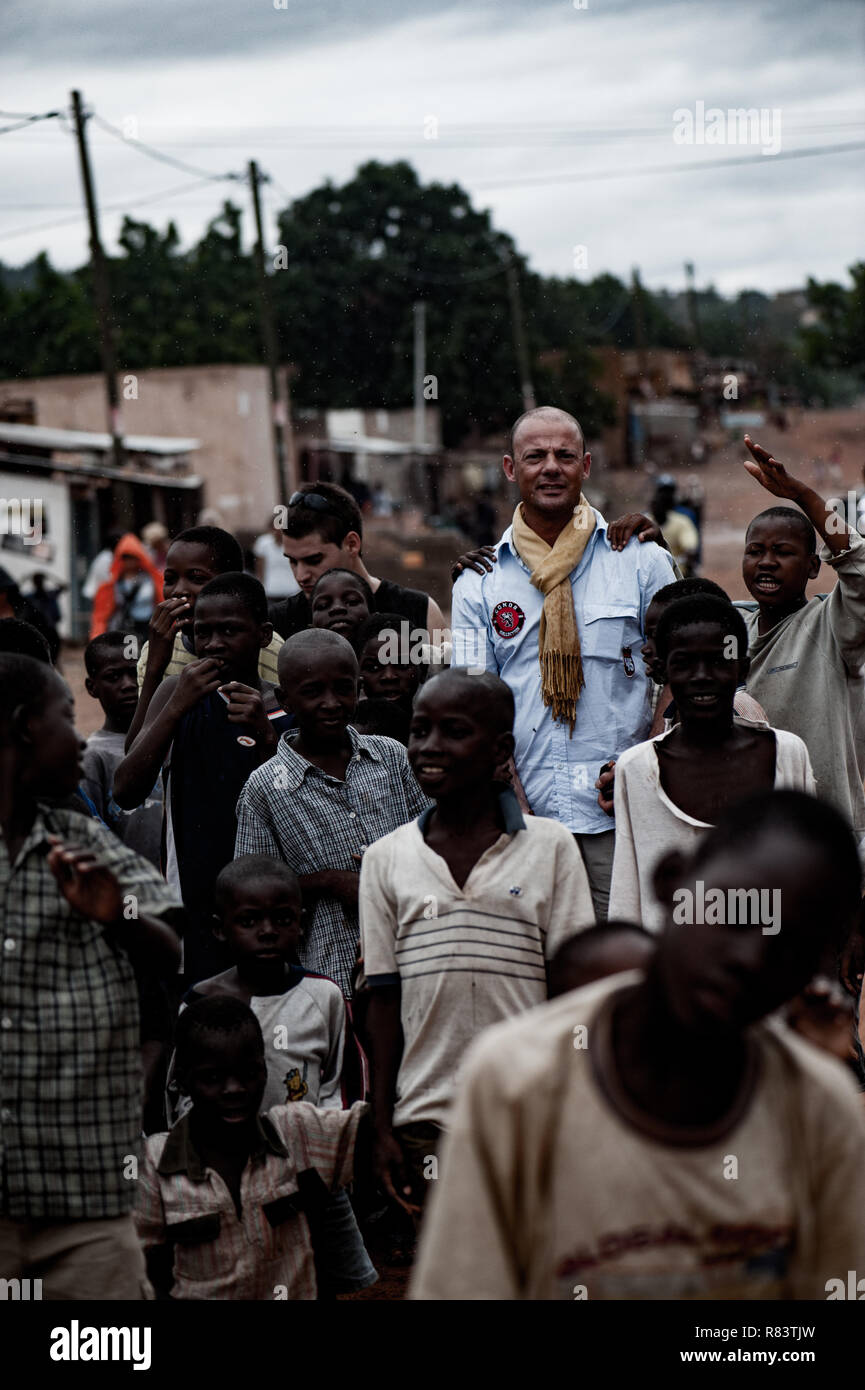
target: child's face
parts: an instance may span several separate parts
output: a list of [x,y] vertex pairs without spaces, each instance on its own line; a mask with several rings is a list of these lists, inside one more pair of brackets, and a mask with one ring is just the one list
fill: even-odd
[[752,522],[747,534],[742,568],[743,580],[751,596],[766,608],[782,608],[802,598],[809,580],[815,577],[819,569],[819,558],[807,548],[804,536],[796,526],[781,519],[770,517]]
[[257,668],[260,650],[269,643],[271,630],[268,625],[257,622],[246,606],[233,596],[220,594],[205,597],[197,603],[193,627],[195,653],[197,657],[217,660],[220,664],[222,676],[226,681],[240,677]]
[[228,1137],[234,1128],[252,1122],[260,1111],[266,1083],[266,1067],[261,1040],[250,1031],[240,1030],[235,1033],[212,1032],[196,1040],[190,1049],[185,1069],[179,1079],[182,1088],[193,1102],[196,1123],[217,1137],[221,1132]]
[[734,648],[739,644],[734,636],[726,633],[720,624],[700,622],[680,628],[671,635],[665,670],[666,677],[681,720],[685,723],[731,719],[735,693],[740,682],[741,656]]
[[[823,920],[837,897],[832,889],[832,873],[825,854],[806,841],[770,829],[744,852],[725,852],[682,875],[682,884],[692,895],[694,915],[711,916],[710,910],[696,911],[701,896],[696,881],[701,880],[704,904],[711,889],[721,889],[728,924],[675,921],[688,899],[676,896],[648,970],[660,983],[670,1008],[681,1026],[697,1034],[737,1034],[800,992],[817,971],[825,951],[821,934],[814,930],[814,922]],[[759,908],[741,905],[728,896],[729,890],[760,891]]]
[[325,650],[316,654],[315,660],[299,661],[291,666],[288,688],[282,683],[284,673],[280,673],[280,696],[283,708],[294,714],[302,734],[320,743],[341,743],[356,710],[359,683],[357,665],[353,652]]
[[655,637],[657,626],[665,606],[653,599],[650,603],[646,612],[645,621],[645,634],[644,643],[641,649],[646,674],[654,680],[656,676],[655,665],[656,658]]
[[141,565],[138,556],[133,553],[127,553],[123,552],[120,557],[121,565],[121,578],[128,579],[137,576],[141,571]]
[[378,634],[366,642],[360,654],[360,671],[364,693],[368,699],[400,701],[410,706],[419,684],[419,668],[414,665],[381,660],[382,650],[393,644],[384,634]]
[[301,937],[301,900],[299,890],[277,880],[249,881],[235,887],[224,908],[222,920],[215,934],[227,943],[238,962],[264,962],[288,959],[293,955]]
[[410,763],[420,787],[431,798],[449,797],[464,789],[493,781],[496,768],[506,763],[511,754],[513,742],[509,735],[492,735],[484,717],[481,699],[467,700],[458,698],[445,682],[434,679],[420,691],[414,706],[407,749]]
[[77,787],[84,772],[81,761],[86,744],[75,729],[73,697],[67,685],[59,676],[53,676],[41,709],[31,712],[26,721],[26,734],[29,741],[25,766],[25,777],[29,790],[34,796],[59,797],[70,795]]
[[343,573],[326,574],[316,586],[311,606],[312,626],[334,631],[352,643],[360,626],[369,616],[369,608],[366,595],[356,580]]
[[220,572],[216,567],[212,553],[205,545],[195,542],[175,541],[168,549],[163,580],[163,598],[186,597],[189,605],[188,613],[178,622],[178,626],[191,636],[194,607],[200,590]]
[[107,717],[120,727],[128,728],[137,707],[138,691],[135,660],[124,657],[122,649],[111,652],[103,657],[95,675],[86,679],[85,684],[88,693],[99,702]]

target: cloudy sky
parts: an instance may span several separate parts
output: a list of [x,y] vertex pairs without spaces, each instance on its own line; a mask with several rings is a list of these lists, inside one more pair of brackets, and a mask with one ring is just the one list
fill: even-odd
[[[748,286],[769,291],[801,285],[807,275],[838,279],[863,252],[865,217],[865,6],[858,0],[595,0],[83,0],[3,0],[0,95],[1,127],[15,125],[14,115],[68,109],[69,90],[77,86],[100,118],[188,165],[192,173],[151,160],[91,121],[89,129],[106,245],[113,246],[123,210],[162,226],[172,217],[188,245],[227,195],[246,200],[230,183],[200,182],[194,171],[241,172],[252,156],[273,176],[266,205],[272,235],[274,210],[327,179],[344,182],[364,159],[410,159],[423,179],[461,183],[543,273],[586,277],[608,270],[625,278],[636,264],[651,287],[682,287],[684,260],[695,262],[698,281],[731,293]],[[44,248],[60,267],[79,265],[87,256],[76,151],[67,123],[51,119],[0,136],[0,261],[17,266]],[[736,128],[709,117],[726,144],[676,143],[673,112],[698,109],[758,108],[775,140],[742,144]]]

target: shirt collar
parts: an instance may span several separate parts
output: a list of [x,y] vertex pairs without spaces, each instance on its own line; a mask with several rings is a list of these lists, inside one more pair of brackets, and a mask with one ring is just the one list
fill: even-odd
[[[307,774],[326,776],[318,767],[294,751],[293,744],[300,731],[296,729],[291,729],[282,734],[277,746],[276,756],[285,767],[285,775],[279,784],[285,789],[295,791],[301,786]],[[352,757],[350,762],[361,756],[380,762],[382,757],[369,742],[367,736],[359,735],[350,724],[346,729],[352,748]]]
[[[498,545],[499,549],[507,547],[515,558],[522,563],[513,541],[513,527],[511,523],[504,532]],[[595,535],[602,534],[606,542],[607,525],[606,520],[597,509],[592,507],[596,522],[595,529],[589,543],[590,545]]]
[[[178,1121],[169,1132],[157,1170],[162,1175],[184,1173],[194,1181],[204,1180],[206,1172],[203,1162],[194,1145],[190,1127],[191,1111]],[[268,1152],[283,1158],[288,1157],[288,1152],[268,1116],[262,1115],[257,1117],[250,1158],[263,1159]]]
[[[512,789],[505,786],[500,790],[498,800],[499,808],[503,819],[505,833],[511,836],[526,828],[524,819],[516,795]],[[424,835],[431,815],[435,807],[434,803],[423,811],[417,819],[417,825],[422,835]]]

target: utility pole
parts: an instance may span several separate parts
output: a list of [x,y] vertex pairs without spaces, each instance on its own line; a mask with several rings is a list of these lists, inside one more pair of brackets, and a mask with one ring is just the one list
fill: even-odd
[[692,340],[692,347],[695,352],[699,351],[701,346],[700,339],[700,333],[695,284],[695,270],[693,262],[685,262],[684,266],[687,290],[687,301]]
[[121,435],[114,341],[110,312],[110,294],[107,265],[99,233],[97,206],[86,138],[85,117],[81,93],[75,89],[71,94],[72,107],[80,158],[81,171],[90,235],[90,250],[95,302],[99,323],[102,366],[106,385],[109,430],[112,440],[113,465],[120,470],[123,463],[123,451]]
[[638,267],[632,270],[632,300],[634,320],[634,331],[637,350],[638,369],[641,377],[646,379],[647,373],[646,342],[646,332],[643,293]]
[[525,339],[519,281],[515,261],[508,255],[506,274],[510,302],[515,349],[520,379],[523,408],[525,412],[536,409],[536,403]]
[[277,500],[280,505],[286,505],[290,496],[287,476],[285,431],[286,415],[284,402],[280,391],[276,335],[266,271],[259,188],[263,178],[255,161],[250,161],[248,166],[257,237],[255,256],[259,282],[261,330],[268,364],[276,470]]
[[416,449],[425,444],[425,410],[424,387],[426,352],[426,305],[422,300],[413,304],[414,330],[414,420],[413,441]]

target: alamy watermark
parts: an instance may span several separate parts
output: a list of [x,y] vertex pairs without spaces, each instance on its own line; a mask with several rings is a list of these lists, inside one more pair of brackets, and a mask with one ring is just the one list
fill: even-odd
[[761,926],[763,935],[777,935],[781,924],[781,889],[707,888],[702,880],[697,880],[693,888],[678,888],[673,893],[673,923],[679,925]]
[[775,155],[781,151],[781,111],[777,108],[733,108],[725,110],[717,107],[706,108],[705,103],[698,99],[694,109],[678,108],[673,113],[673,139],[675,143],[685,145],[757,145],[764,155]]
[[0,498],[0,536],[9,535],[17,536],[27,545],[39,545],[43,537],[43,506],[42,499],[24,498]]

